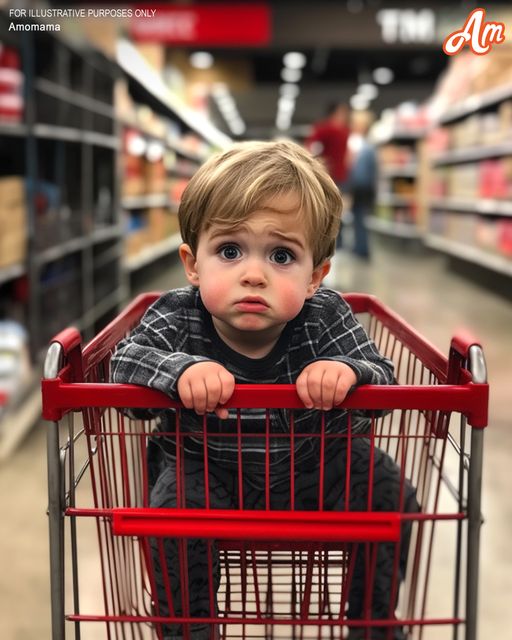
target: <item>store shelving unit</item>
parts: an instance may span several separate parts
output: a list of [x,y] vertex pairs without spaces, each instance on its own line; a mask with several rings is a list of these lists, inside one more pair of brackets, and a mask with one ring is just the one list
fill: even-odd
[[[191,176],[213,151],[227,147],[232,140],[220,132],[209,122],[191,110],[166,87],[161,78],[133,45],[126,41],[120,41],[118,45],[118,63],[125,73],[126,85],[124,103],[128,105],[130,113],[122,113],[121,118],[124,130],[124,163],[127,171],[121,203],[128,229],[124,267],[129,274],[134,274],[164,257],[176,252],[180,242],[177,219],[177,211],[181,194]],[[156,157],[150,158],[150,147],[157,150]]]
[[24,187],[26,215],[26,257],[22,263],[0,267],[0,292],[3,318],[16,320],[26,327],[33,374],[23,381],[21,388],[10,396],[0,418],[0,457],[7,455],[40,415],[39,382],[44,351],[52,336],[66,326],[73,325],[79,328],[85,340],[91,337],[115,315],[128,296],[127,282],[121,263],[123,236],[119,204],[119,125],[116,120],[113,99],[115,82],[120,72],[116,65],[97,52],[89,49],[79,50],[57,33],[37,32],[9,33],[6,15],[0,12],[0,40],[20,52],[24,82],[22,122],[0,124],[0,139],[3,148],[0,159],[0,176],[13,176]]
[[492,89],[478,96],[473,96],[447,111],[441,116],[429,138],[431,149],[431,167],[429,213],[429,228],[424,241],[430,247],[449,256],[471,263],[502,276],[512,277],[512,85]]
[[377,189],[377,198],[375,215],[368,218],[366,224],[371,231],[396,238],[412,240],[419,239],[421,234],[417,211],[416,177],[418,173],[417,144],[424,134],[424,130],[408,129],[396,129],[377,140],[377,147],[379,171]]
[[[25,259],[0,267],[0,318],[14,319],[26,327],[33,370],[16,394],[12,394],[0,414],[0,459],[12,450],[40,415],[39,384],[42,356],[51,337],[66,326],[74,325],[87,340],[112,318],[129,297],[131,276],[162,257],[175,253],[180,243],[176,215],[181,189],[212,151],[227,147],[232,140],[179,101],[130,43],[121,41],[116,62],[91,49],[78,49],[58,33],[38,32],[9,33],[7,17],[0,10],[0,41],[16,49],[22,57],[24,109],[21,121],[0,123],[0,176],[17,176],[25,187],[27,218]],[[145,188],[136,193],[126,193],[123,159],[126,131],[136,131],[146,145],[161,145],[165,167],[160,186],[151,173]],[[124,82],[134,103],[170,125],[155,131],[146,122],[120,114],[114,95]],[[154,226],[137,252],[126,253],[132,239],[129,220],[153,220]]]

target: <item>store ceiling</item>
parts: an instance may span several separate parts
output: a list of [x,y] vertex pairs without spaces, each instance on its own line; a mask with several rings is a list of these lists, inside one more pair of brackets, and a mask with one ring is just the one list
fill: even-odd
[[[441,52],[425,49],[406,54],[402,51],[384,51],[380,49],[368,50],[336,48],[293,48],[306,54],[307,63],[302,72],[293,120],[293,125],[301,127],[307,126],[323,115],[327,105],[335,101],[349,102],[361,82],[372,82],[372,70],[385,65],[394,72],[394,81],[390,85],[378,87],[379,94],[371,103],[372,110],[379,114],[384,108],[394,107],[401,102],[410,100],[422,102],[431,95],[436,82],[446,65],[446,57]],[[247,62],[252,74],[252,82],[243,88],[232,87],[231,91],[241,116],[248,128],[248,135],[261,135],[274,127],[279,96],[279,89],[283,82],[281,78],[285,49],[261,50],[213,51],[216,59],[224,61],[243,59]],[[213,112],[218,126],[229,133],[225,120],[213,103]]]

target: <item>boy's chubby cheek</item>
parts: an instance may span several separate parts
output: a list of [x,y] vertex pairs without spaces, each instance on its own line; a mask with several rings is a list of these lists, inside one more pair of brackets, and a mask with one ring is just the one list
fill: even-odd
[[216,309],[224,306],[233,295],[229,295],[230,286],[225,282],[224,283],[220,277],[216,282],[210,284],[206,287],[200,287],[202,301],[206,308],[211,312]]

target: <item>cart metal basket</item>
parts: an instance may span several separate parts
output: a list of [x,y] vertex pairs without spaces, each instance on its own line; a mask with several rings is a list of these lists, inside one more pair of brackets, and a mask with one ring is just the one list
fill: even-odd
[[[203,430],[192,434],[180,430],[180,406],[161,393],[141,387],[108,383],[110,359],[118,341],[129,333],[158,294],[142,295],[82,349],[79,332],[70,328],[57,335],[48,349],[43,382],[43,415],[48,421],[48,478],[53,639],[73,638],[162,638],[169,627],[189,639],[193,623],[206,625],[208,638],[344,638],[348,632],[360,638],[393,637],[397,629],[408,638],[476,638],[483,427],[487,424],[488,389],[482,348],[468,337],[453,338],[448,359],[375,297],[356,293],[344,296],[381,351],[394,362],[398,385],[359,387],[341,405],[348,411],[348,428],[340,434],[294,432],[294,413],[303,408],[293,385],[238,385],[228,405],[236,411],[235,429],[226,433]],[[307,511],[294,509],[295,447],[301,437],[315,438],[321,462],[330,438],[340,438],[346,448],[348,470],[352,444],[357,436],[368,439],[370,453],[377,447],[387,452],[400,466],[402,484],[407,476],[416,489],[420,512],[372,512],[372,468],[369,464],[368,509],[351,512],[348,501],[335,512],[323,509],[323,472],[318,477],[318,509]],[[242,409],[281,409],[289,419],[289,433],[273,433],[270,419],[264,436],[267,467],[262,509],[245,509],[242,500],[232,509],[212,509],[208,497],[208,444],[212,438],[235,438],[239,453],[238,485],[243,485],[243,446],[253,435],[244,430]],[[392,585],[399,604],[385,618],[373,619],[371,613],[372,586],[379,544],[399,545],[402,528],[407,521],[412,529],[406,575],[400,586],[396,560]],[[172,443],[176,462],[177,502],[174,509],[149,509],[150,481],[146,464],[148,449],[160,438]],[[209,615],[196,618],[190,612],[187,544],[194,539],[206,540],[208,564]],[[290,508],[284,512],[271,509],[270,452],[274,438],[285,438],[290,448]],[[176,539],[182,602],[176,607],[167,578],[168,610],[162,611],[155,592],[155,563],[150,548],[159,549],[164,573],[173,568],[165,567],[163,540]],[[184,503],[185,463],[188,437],[204,446],[205,508],[188,508]],[[346,608],[357,552],[364,553],[366,570],[363,618],[347,619]],[[158,409],[175,409],[175,432],[167,434],[158,429]],[[363,409],[368,420],[368,432],[363,436],[352,433],[351,423]],[[349,470],[339,482],[349,484]]]

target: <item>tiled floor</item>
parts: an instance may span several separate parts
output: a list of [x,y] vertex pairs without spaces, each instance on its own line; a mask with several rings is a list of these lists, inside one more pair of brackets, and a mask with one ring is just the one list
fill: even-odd
[[[376,295],[399,313],[446,354],[452,334],[464,326],[480,338],[486,352],[491,388],[490,428],[486,432],[483,509],[485,516],[482,538],[480,597],[480,636],[481,640],[505,638],[512,627],[512,609],[510,605],[512,590],[512,485],[509,467],[512,454],[512,422],[509,415],[512,353],[512,305],[501,298],[444,269],[442,258],[410,252],[394,251],[378,246],[370,264],[358,261],[343,253],[336,256],[328,285],[346,291],[367,291]],[[0,467],[0,543],[1,547],[0,596],[2,611],[0,618],[0,638],[8,640],[42,640],[50,637],[46,499],[45,425],[34,430],[16,453]],[[150,284],[152,289],[176,286],[184,282],[177,267],[163,274]],[[445,588],[451,592],[451,584],[437,586],[441,599]],[[103,638],[102,632],[84,637]]]

